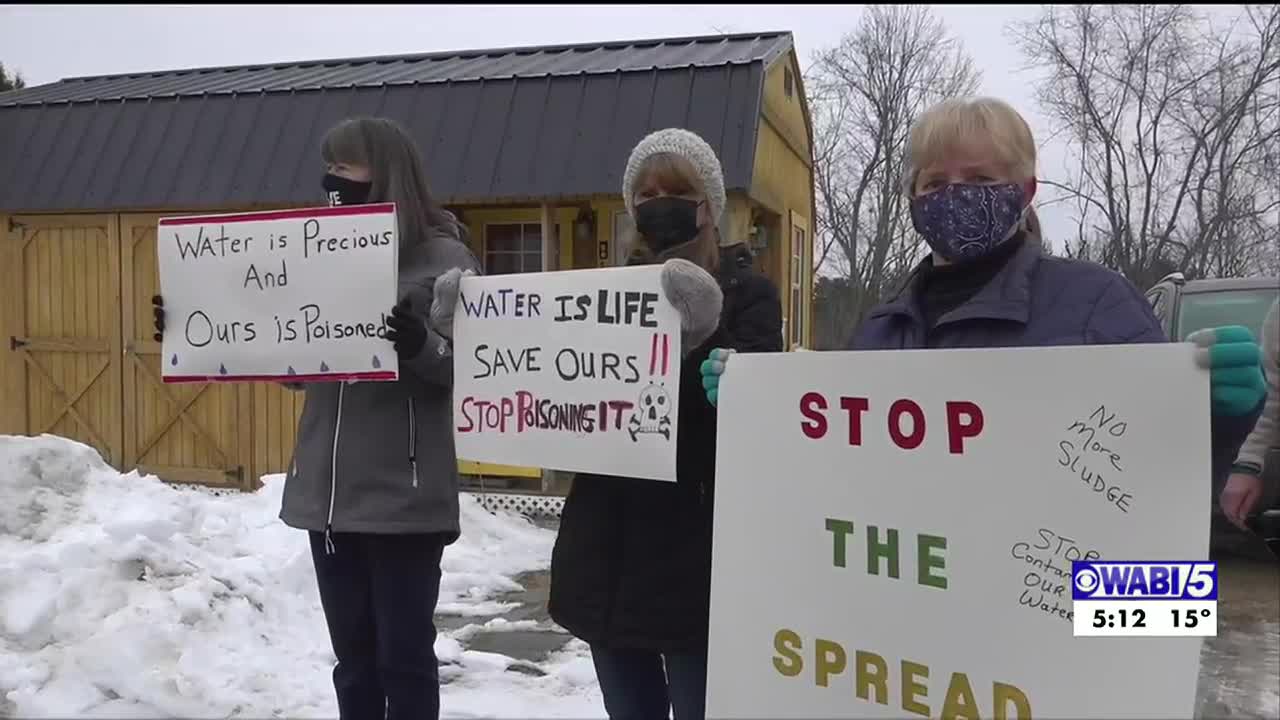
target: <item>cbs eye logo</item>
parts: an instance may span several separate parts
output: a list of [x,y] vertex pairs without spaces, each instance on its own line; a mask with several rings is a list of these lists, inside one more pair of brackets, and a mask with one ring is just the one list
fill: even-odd
[[1089,569],[1084,569],[1079,572],[1075,578],[1075,586],[1082,592],[1087,593],[1091,593],[1098,587],[1099,579],[1096,571]]

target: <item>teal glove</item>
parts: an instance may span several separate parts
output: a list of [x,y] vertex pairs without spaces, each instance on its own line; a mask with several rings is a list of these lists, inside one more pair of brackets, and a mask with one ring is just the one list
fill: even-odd
[[717,406],[720,379],[725,371],[729,356],[736,351],[729,349],[717,348],[712,350],[707,360],[703,361],[700,367],[702,382],[708,401],[712,406]]
[[1211,372],[1211,405],[1213,414],[1232,417],[1243,416],[1255,409],[1265,396],[1266,389],[1261,367],[1261,350],[1250,330],[1244,326],[1233,325],[1200,330],[1187,337],[1187,341],[1197,345],[1197,364]]

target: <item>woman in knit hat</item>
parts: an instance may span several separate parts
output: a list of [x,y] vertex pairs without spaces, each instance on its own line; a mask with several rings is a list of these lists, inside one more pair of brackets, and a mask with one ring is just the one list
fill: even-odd
[[782,350],[781,304],[778,290],[769,279],[737,264],[720,271],[720,223],[726,203],[723,175],[716,154],[703,139],[684,129],[665,129],[647,136],[633,149],[623,177],[623,198],[637,229],[629,247],[627,264],[664,264],[663,290],[682,314],[682,370],[680,385],[676,482],[578,475],[565,504],[553,557],[549,609],[554,620],[590,645],[608,715],[612,718],[661,718],[674,708],[676,720],[700,720],[704,714],[715,459],[716,412],[704,395],[698,368],[713,347],[730,347],[742,352]]

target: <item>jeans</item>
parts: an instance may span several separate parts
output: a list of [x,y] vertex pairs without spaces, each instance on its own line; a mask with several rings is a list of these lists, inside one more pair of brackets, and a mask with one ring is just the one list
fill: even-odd
[[439,716],[439,686],[437,660],[433,648],[437,633],[433,621],[441,576],[440,565],[445,537],[429,534],[382,535],[357,533],[333,533],[333,554],[326,554],[324,533],[310,532],[310,540],[321,600],[337,664],[332,674],[341,720],[437,720]]
[[591,651],[609,720],[656,720],[670,718],[670,710],[674,708],[675,720],[703,720],[705,712],[706,676],[706,653],[659,653],[655,651],[613,649],[592,644]]

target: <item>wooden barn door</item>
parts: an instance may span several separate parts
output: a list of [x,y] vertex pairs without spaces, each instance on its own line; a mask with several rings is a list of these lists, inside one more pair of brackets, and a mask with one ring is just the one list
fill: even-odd
[[160,344],[155,342],[151,298],[160,290],[156,246],[157,215],[122,215],[120,221],[123,304],[122,332],[123,342],[124,452],[126,464],[171,481],[250,489],[258,484],[250,463],[253,453],[255,419],[251,384],[165,385],[160,378]]
[[51,433],[79,441],[96,448],[107,461],[119,467],[126,456],[121,422],[122,382],[121,362],[120,261],[116,219],[114,215],[80,215],[72,216],[13,216],[7,257],[13,264],[6,277],[5,302],[16,304],[10,310],[9,337],[5,338],[18,379],[14,386],[19,396],[5,402],[17,416],[16,424],[27,434]]

